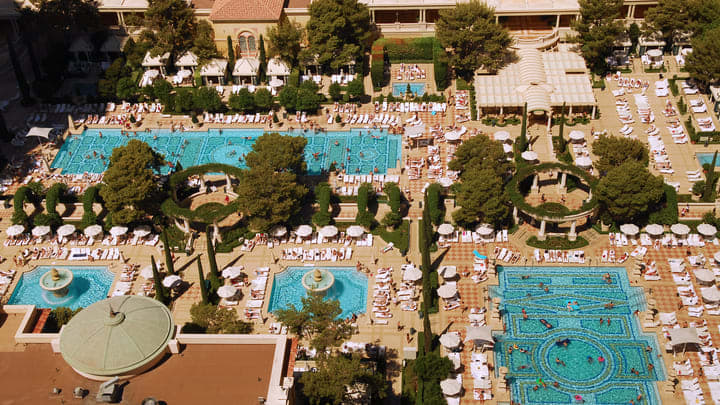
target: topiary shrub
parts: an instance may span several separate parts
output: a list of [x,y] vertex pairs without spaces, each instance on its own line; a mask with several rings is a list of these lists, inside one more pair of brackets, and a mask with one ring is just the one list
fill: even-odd
[[329,207],[331,195],[331,189],[328,183],[323,182],[317,185],[315,189],[315,194],[319,208],[317,212],[312,216],[313,223],[319,226],[324,226],[329,225],[332,221],[331,213],[329,211]]
[[28,225],[28,217],[24,210],[24,204],[28,197],[31,192],[27,186],[21,186],[16,192],[13,198],[13,203],[14,209],[13,214],[11,218],[12,223],[18,225]]
[[98,194],[98,186],[92,186],[87,188],[85,192],[82,197],[83,209],[84,212],[81,221],[80,227],[84,229],[86,227],[97,223],[97,217],[93,210],[93,205],[97,198]]
[[427,192],[427,196],[428,206],[430,213],[430,219],[433,224],[438,225],[443,224],[445,215],[445,210],[443,194],[443,189],[441,185],[437,183],[433,183],[428,187]]
[[368,205],[371,195],[374,191],[372,185],[364,182],[358,189],[357,207],[356,222],[361,225],[369,229],[373,228],[375,224],[375,219],[373,214],[368,211]]
[[401,192],[397,184],[398,183],[390,182],[385,184],[384,190],[388,198],[390,210],[383,219],[383,225],[387,227],[397,228],[402,223],[401,208]]

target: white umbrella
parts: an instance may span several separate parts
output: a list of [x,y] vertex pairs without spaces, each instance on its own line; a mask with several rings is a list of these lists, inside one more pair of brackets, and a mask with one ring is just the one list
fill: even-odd
[[678,235],[685,235],[689,233],[690,229],[687,225],[678,223],[671,226],[671,231],[674,233]]
[[651,235],[656,236],[662,235],[664,231],[664,227],[662,225],[656,224],[651,224],[646,226],[645,231],[646,232]]
[[630,236],[636,235],[639,231],[639,227],[633,224],[624,224],[620,226],[621,233],[622,232],[627,235]]
[[146,279],[152,279],[154,276],[151,265],[149,265],[140,270],[142,271],[140,271],[139,275],[142,277]]
[[720,301],[720,290],[716,287],[718,286],[714,285],[706,288],[701,288],[701,294],[705,302],[715,303]]
[[37,226],[32,229],[32,235],[34,236],[38,236],[38,237],[47,235],[50,231],[51,230],[49,226]]
[[295,232],[298,236],[302,237],[306,237],[311,235],[312,233],[312,228],[308,225],[302,225],[297,228]]
[[324,237],[329,238],[333,237],[338,234],[338,228],[332,225],[327,225],[320,229],[319,233]]
[[438,288],[437,291],[438,295],[442,298],[448,299],[453,297],[457,295],[457,289],[456,285],[452,284],[445,284]]
[[89,237],[94,237],[102,234],[103,232],[102,228],[101,226],[96,224],[97,225],[91,225],[85,228],[84,230],[84,234]]
[[222,277],[229,279],[233,279],[237,277],[241,274],[242,270],[240,267],[235,266],[233,267],[229,267],[223,270],[222,273]]
[[449,332],[442,335],[439,340],[441,344],[445,347],[450,349],[455,348],[459,346],[461,342],[460,336],[456,333]]
[[536,152],[532,151],[524,151],[526,152],[522,152],[521,157],[526,160],[529,161],[534,161],[538,159],[538,156]]
[[124,235],[128,230],[128,228],[124,226],[113,226],[110,230],[110,234],[113,236],[117,236]]
[[456,266],[442,266],[440,269],[439,273],[442,277],[446,279],[455,277],[457,274],[457,270]]
[[217,295],[222,298],[229,298],[235,296],[237,293],[237,288],[234,287],[230,285],[225,285],[220,287],[219,287],[217,291]]
[[460,133],[456,131],[451,131],[444,134],[445,139],[449,141],[452,141],[460,139]]
[[452,361],[454,369],[454,370],[458,370],[462,366],[461,359],[459,355],[459,353],[454,353],[458,355],[457,356],[447,357]]
[[720,251],[716,252],[713,256],[714,260],[720,263]]
[[496,141],[500,141],[503,142],[508,140],[509,138],[510,140],[510,135],[508,131],[499,131],[494,133],[494,138]]
[[487,224],[481,224],[476,228],[476,232],[482,236],[486,236],[491,234],[495,231],[494,230],[491,225]]
[[585,138],[585,134],[582,131],[578,130],[574,130],[570,132],[569,137],[572,140],[582,140]]
[[717,230],[715,226],[705,223],[701,224],[697,226],[697,231],[701,234],[705,236],[714,236],[717,232]]
[[74,225],[70,224],[65,224],[58,228],[56,233],[60,236],[63,237],[70,235],[74,233],[76,229]]
[[179,276],[175,275],[170,275],[166,277],[165,277],[162,282],[163,286],[167,287],[171,287],[174,283],[182,279]]
[[403,281],[416,281],[421,279],[422,277],[422,271],[416,267],[414,266],[413,266],[406,269],[403,274]]
[[351,236],[352,237],[358,237],[362,236],[365,232],[365,229],[362,227],[357,225],[353,225],[353,226],[348,227],[346,231],[347,235]]
[[270,232],[272,236],[277,237],[281,237],[285,236],[287,232],[287,228],[281,225],[276,225],[278,226],[273,227]]
[[22,225],[13,225],[6,229],[6,231],[7,235],[12,236],[16,236],[21,234],[25,231],[25,227]]
[[503,146],[503,150],[506,154],[514,152],[513,151],[513,146],[509,144],[504,143],[502,146]]
[[714,283],[715,281],[715,276],[713,272],[707,269],[698,269],[694,270],[695,277],[696,277],[698,281],[705,283]]
[[440,381],[441,390],[442,390],[443,394],[450,396],[458,395],[461,392],[462,386],[457,380],[450,378]]
[[283,81],[277,78],[273,78],[269,83],[271,87],[280,87],[284,85]]
[[146,225],[142,225],[137,227],[133,230],[133,234],[136,236],[141,237],[147,236],[151,231],[150,227]]
[[576,166],[583,168],[588,168],[592,166],[592,159],[586,156],[579,156],[575,161]]
[[451,186],[454,183],[453,180],[447,177],[442,177],[438,179],[438,182],[441,186],[446,188]]
[[662,56],[662,51],[659,49],[652,49],[647,51],[647,55],[651,57],[658,57]]
[[453,233],[454,229],[454,227],[450,224],[446,223],[439,225],[437,232],[441,235],[449,235]]

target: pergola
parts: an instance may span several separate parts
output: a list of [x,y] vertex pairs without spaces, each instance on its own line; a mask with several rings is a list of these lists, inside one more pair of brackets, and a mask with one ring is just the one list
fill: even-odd
[[258,59],[254,58],[241,58],[236,61],[234,67],[232,74],[236,84],[242,84],[247,77],[252,84],[257,84],[258,73],[260,64]]

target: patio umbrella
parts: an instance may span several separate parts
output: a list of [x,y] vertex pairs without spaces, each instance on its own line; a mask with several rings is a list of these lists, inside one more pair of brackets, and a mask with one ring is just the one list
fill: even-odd
[[715,281],[715,276],[713,272],[707,269],[695,269],[694,272],[695,276],[699,282],[706,283],[714,283]]
[[333,237],[338,234],[338,228],[332,225],[327,225],[320,229],[319,233],[324,237],[329,238]]
[[671,226],[671,231],[674,233],[678,235],[685,235],[689,233],[690,229],[687,225],[678,223]]
[[697,226],[697,231],[704,236],[714,236],[717,232],[717,230],[715,226],[705,223],[701,224]]
[[509,144],[504,143],[502,146],[503,146],[503,150],[506,154],[514,152],[513,151],[513,146]]
[[712,303],[720,302],[720,291],[715,284],[713,286],[700,289],[703,300],[707,302]]
[[287,228],[281,225],[276,225],[278,226],[273,227],[270,232],[272,236],[277,237],[281,237],[285,236],[287,232]]
[[298,236],[302,237],[306,237],[311,235],[312,233],[312,228],[308,225],[302,225],[297,228],[295,232]]
[[443,394],[451,396],[459,394],[461,392],[462,386],[458,381],[454,379],[448,378],[440,382],[441,389]]
[[573,140],[577,141],[582,140],[585,138],[585,134],[581,131],[577,130],[574,130],[570,132],[569,137],[572,141]]
[[217,295],[222,298],[229,298],[235,296],[237,293],[237,288],[230,285],[226,285],[219,287],[217,290]]
[[99,225],[90,225],[84,229],[84,234],[89,237],[94,237],[102,234],[103,232],[102,227]]
[[110,229],[110,234],[113,236],[117,236],[124,235],[128,230],[128,228],[123,226],[115,226]]
[[140,271],[139,275],[142,277],[146,279],[152,279],[154,276],[151,265],[149,265],[140,270],[142,271]]
[[59,236],[64,237],[70,235],[74,233],[76,229],[74,225],[70,224],[65,224],[58,228],[56,232]]
[[446,133],[445,132],[444,136],[446,140],[450,141],[454,141],[460,139],[460,133],[456,131],[450,131]]
[[442,335],[439,340],[442,345],[447,348],[451,349],[455,348],[459,346],[461,342],[460,336],[456,333],[449,332]]
[[624,224],[620,226],[621,233],[622,232],[627,235],[630,236],[636,235],[639,231],[639,227],[633,224]]
[[8,227],[6,231],[7,235],[12,236],[16,236],[21,234],[25,231],[25,227],[22,225],[13,225],[9,227]]
[[446,188],[451,186],[453,184],[453,180],[447,177],[440,177],[442,178],[438,179],[438,182],[441,186]]
[[487,224],[482,224],[476,228],[476,232],[481,235],[484,236],[491,235],[494,231],[494,230],[491,225]]
[[141,237],[147,236],[151,231],[150,227],[146,225],[142,225],[137,227],[133,230],[133,234],[136,236]]
[[437,232],[441,235],[449,235],[453,233],[454,229],[454,227],[450,224],[446,223],[439,225]]
[[459,355],[459,353],[454,353],[458,355],[454,356],[448,356],[448,358],[452,361],[454,369],[454,370],[458,370],[462,366],[461,359]]
[[32,229],[32,234],[33,236],[37,236],[39,237],[47,235],[50,231],[51,230],[49,226],[37,226]]
[[284,85],[283,81],[277,78],[273,78],[269,83],[271,87],[280,87]]
[[713,256],[713,258],[716,260],[714,261],[720,262],[720,251],[716,252]]
[[588,168],[592,166],[592,159],[586,156],[579,156],[575,161],[576,166],[583,168]]
[[362,227],[357,225],[353,225],[353,226],[348,227],[346,231],[347,235],[351,236],[352,237],[358,237],[362,236],[365,232],[365,229]]
[[664,227],[662,225],[656,224],[651,224],[647,226],[646,225],[645,232],[646,232],[651,235],[656,236],[662,235],[664,231]]
[[457,270],[456,266],[442,266],[439,271],[439,273],[442,277],[446,279],[455,277],[457,274]]
[[532,151],[524,151],[526,152],[522,152],[521,156],[524,160],[529,161],[534,161],[538,159],[538,156],[536,152]]
[[457,289],[456,285],[452,284],[445,284],[438,288],[437,291],[438,295],[442,298],[448,299],[453,297],[457,295]]
[[509,138],[510,140],[510,135],[508,131],[496,131],[493,136],[496,141],[506,142]]
[[422,277],[422,271],[416,267],[412,266],[414,267],[410,267],[404,271],[403,276],[403,281],[416,281],[421,279]]
[[223,270],[222,273],[222,277],[229,279],[233,279],[237,277],[241,274],[242,270],[240,267],[229,267]]
[[174,284],[179,281],[181,281],[180,277],[176,275],[170,275],[166,277],[165,277],[162,282],[163,286],[168,287],[170,287]]
[[652,49],[647,51],[647,55],[651,57],[658,57],[662,56],[662,51],[659,49]]

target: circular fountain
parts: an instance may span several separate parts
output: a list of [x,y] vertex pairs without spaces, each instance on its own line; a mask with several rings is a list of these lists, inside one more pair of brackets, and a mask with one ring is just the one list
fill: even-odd
[[334,275],[329,270],[317,268],[306,273],[302,279],[302,284],[307,291],[323,294],[332,287],[335,281]]
[[55,297],[65,297],[68,293],[69,287],[73,280],[74,275],[70,270],[62,268],[59,269],[53,268],[44,274],[39,280],[40,287],[44,290],[51,292]]

